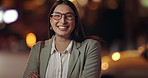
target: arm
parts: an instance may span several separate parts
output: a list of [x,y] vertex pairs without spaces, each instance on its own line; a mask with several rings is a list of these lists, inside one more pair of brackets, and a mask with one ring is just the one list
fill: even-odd
[[36,61],[38,61],[39,47],[40,49],[39,45],[41,44],[37,43],[36,45],[32,47],[30,52],[27,64],[23,77],[24,78],[30,78],[30,76],[28,76],[32,73],[30,72],[36,71],[38,74],[38,66],[37,68],[38,62]]
[[101,51],[101,47],[100,43],[96,41],[93,41],[89,43],[89,47],[88,51],[86,55],[86,58],[83,72],[81,78],[99,78],[100,77],[101,67],[101,57],[100,53]]

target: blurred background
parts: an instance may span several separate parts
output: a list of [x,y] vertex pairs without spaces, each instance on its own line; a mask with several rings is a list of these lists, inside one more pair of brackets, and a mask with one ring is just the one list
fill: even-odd
[[[148,0],[68,0],[73,2],[76,6],[79,12],[83,27],[85,32],[87,36],[94,35],[101,37],[102,51],[102,78],[148,78]],[[21,78],[24,71],[28,56],[31,46],[40,40],[44,40],[48,39],[48,14],[51,7],[56,0],[0,0],[0,78]]]

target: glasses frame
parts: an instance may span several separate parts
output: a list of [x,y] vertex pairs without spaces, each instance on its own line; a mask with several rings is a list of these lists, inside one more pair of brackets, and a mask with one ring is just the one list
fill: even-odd
[[[71,12],[63,13],[57,12],[55,12],[51,14],[51,17],[53,17],[53,19],[58,20],[60,20],[64,14],[64,17],[65,15],[66,20],[70,21],[74,19],[75,19],[76,15],[75,14]],[[60,14],[60,18],[58,19],[55,18],[53,16],[57,14]],[[69,17],[65,14],[70,14],[74,17],[70,19],[66,18]]]

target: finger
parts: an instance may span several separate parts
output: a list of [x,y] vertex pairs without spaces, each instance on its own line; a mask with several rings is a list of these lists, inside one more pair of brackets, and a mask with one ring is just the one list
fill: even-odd
[[34,71],[32,72],[37,75],[38,76],[39,76],[38,72]]
[[29,76],[30,78],[34,78],[33,75],[29,74]]
[[30,74],[33,78],[39,78],[39,76],[37,72],[35,71],[31,71]]
[[30,78],[35,78],[32,71],[31,70],[29,74]]
[[30,71],[30,75],[29,73],[30,78],[39,78],[38,74],[34,73],[36,72]]

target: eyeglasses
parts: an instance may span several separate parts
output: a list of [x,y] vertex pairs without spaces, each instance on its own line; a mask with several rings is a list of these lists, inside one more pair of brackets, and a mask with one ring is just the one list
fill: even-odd
[[66,19],[69,21],[73,20],[75,18],[75,14],[74,14],[70,12],[66,13],[54,12],[55,13],[51,14],[53,18],[53,19],[58,20],[60,20],[62,17],[62,15],[65,15]]

